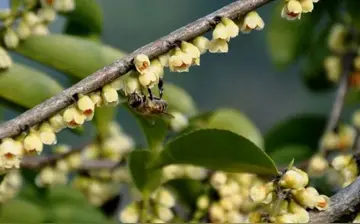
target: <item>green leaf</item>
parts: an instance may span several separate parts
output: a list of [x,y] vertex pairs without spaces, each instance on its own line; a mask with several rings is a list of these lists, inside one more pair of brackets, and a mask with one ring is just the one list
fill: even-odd
[[75,9],[71,11],[64,14],[68,19],[69,20],[73,21],[80,25],[81,25],[82,29],[87,29],[90,33],[101,34],[103,29],[103,15],[102,10],[100,6],[97,2],[96,0],[75,0],[75,5],[76,5]]
[[107,135],[108,137],[109,127],[110,123],[111,123],[115,116],[116,112],[114,107],[109,107],[103,106],[105,107],[96,108],[96,109],[93,120],[97,129],[98,137],[99,135],[102,139],[106,138]]
[[273,126],[268,132],[265,136],[265,148],[268,153],[275,151],[278,148],[283,147],[289,145],[298,145],[307,146],[315,152],[318,146],[318,142],[322,135],[327,121],[326,117],[320,115],[308,114],[300,114],[293,116],[289,117]]
[[260,132],[252,122],[243,114],[236,110],[228,108],[217,109],[209,119],[207,128],[219,129],[228,130],[238,134],[248,139],[260,148],[263,148],[263,138]]
[[345,0],[345,6],[347,11],[350,16],[351,20],[353,26],[359,30],[360,28],[360,15],[358,10],[360,6],[360,2],[357,0]]
[[21,199],[14,199],[2,204],[2,206],[0,212],[0,222],[3,223],[43,223],[43,222],[45,218],[45,214],[41,207],[38,206],[34,204],[29,201]]
[[188,179],[183,178],[181,179],[174,179],[169,181],[164,185],[170,188],[175,194],[180,202],[181,203],[189,209],[192,210],[196,208],[196,202],[198,197],[205,193],[205,185],[198,180]]
[[151,152],[147,150],[135,150],[130,153],[128,167],[129,165],[130,174],[135,185],[140,192],[144,194],[149,194],[158,187],[161,183],[161,177],[162,171],[158,170],[148,169],[147,167],[149,163],[152,158]]
[[39,71],[35,69],[22,65],[18,64],[14,64],[11,68],[7,70],[0,73],[0,97],[10,102],[21,106],[27,108],[31,108],[40,103],[60,92],[63,90],[62,86],[53,79],[46,74]]
[[274,163],[266,153],[246,138],[230,131],[213,129],[203,129],[183,135],[169,142],[156,158],[151,164],[151,167],[158,168],[173,164],[190,164],[216,170],[222,170],[228,172],[246,172],[258,174],[263,174],[276,175],[278,172]]
[[55,35],[39,36],[32,36],[25,40],[19,47],[15,49],[16,52],[29,58],[54,68],[78,79],[82,79],[87,76],[120,58],[124,57],[124,53],[111,47],[84,38],[66,35],[54,34]]
[[52,219],[55,223],[63,223],[67,222],[70,223],[107,223],[108,221],[106,218],[98,209],[94,208],[85,208],[77,205],[67,204],[55,204],[53,208],[51,209]]
[[314,153],[314,150],[308,147],[309,146],[299,145],[287,145],[276,149],[271,153],[269,155],[273,160],[275,162],[277,166],[284,166],[289,164],[292,160],[293,158],[295,163],[299,163],[306,160],[311,157]]
[[24,0],[11,0],[10,3],[10,5],[11,11],[16,12],[21,5],[22,5],[23,1]]
[[69,35],[73,35],[84,38],[87,38],[93,41],[100,42],[101,42],[101,36],[98,34],[91,31],[86,27],[85,27],[80,23],[76,21],[70,20],[68,20],[65,25],[64,30],[63,32]]
[[140,115],[135,112],[129,107],[127,103],[124,103],[126,109],[133,115],[141,129],[146,138],[148,146],[149,149],[153,151],[159,151],[161,150],[166,137],[168,133],[168,128],[167,124],[164,119],[156,117],[152,118],[146,118]]
[[281,11],[285,2],[279,1],[274,11],[271,19],[268,26],[267,39],[269,47],[269,52],[271,56],[273,63],[280,69],[284,69],[291,64],[300,56],[309,49],[310,43],[316,30],[317,23],[319,22],[322,15],[323,10],[316,4],[313,12],[302,15],[300,20],[289,21],[281,17]]
[[301,75],[304,82],[307,88],[312,91],[317,92],[330,90],[335,85],[328,78],[324,66],[324,61],[326,57],[330,55],[330,52],[328,48],[328,42],[327,40],[331,26],[329,23],[325,28],[313,42],[306,56],[305,61],[302,67]]
[[77,190],[72,187],[65,185],[57,185],[52,187],[51,187],[48,193],[47,198],[49,202],[51,205],[60,204],[66,204],[84,206],[90,206],[90,205],[84,194]]

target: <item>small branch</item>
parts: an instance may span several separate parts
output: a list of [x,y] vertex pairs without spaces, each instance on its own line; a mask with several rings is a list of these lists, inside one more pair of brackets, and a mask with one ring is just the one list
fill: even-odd
[[[326,134],[335,130],[338,124],[344,105],[345,97],[348,91],[349,87],[349,83],[348,78],[351,73],[353,70],[353,60],[356,55],[352,52],[345,54],[342,58],[342,73],[340,81],[333,104],[329,118],[325,129],[324,134]],[[326,148],[324,147],[322,143],[322,139],[320,139],[319,144],[319,150],[322,154],[326,152]]]
[[74,103],[74,97],[78,94],[87,94],[97,90],[133,69],[133,58],[139,54],[145,54],[151,59],[167,52],[179,42],[183,40],[187,41],[205,33],[213,27],[219,17],[226,17],[233,19],[243,15],[273,0],[238,0],[212,13],[189,24],[151,43],[136,50],[132,53],[116,61],[112,64],[97,71],[66,90],[25,112],[19,116],[0,125],[0,139],[16,136],[26,129],[47,119],[73,103]]
[[350,214],[356,212],[354,208],[360,204],[360,177],[358,177],[352,184],[347,187],[342,189],[337,193],[331,197],[331,200],[329,208],[327,210],[319,212],[313,212],[315,211],[310,212],[310,223],[332,223],[336,221],[344,215]]

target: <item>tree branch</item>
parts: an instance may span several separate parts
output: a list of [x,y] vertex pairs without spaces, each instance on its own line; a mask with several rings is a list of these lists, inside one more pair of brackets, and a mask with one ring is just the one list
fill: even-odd
[[[348,78],[351,73],[353,70],[353,60],[356,55],[354,52],[350,52],[342,56],[342,73],[340,81],[333,104],[329,118],[325,129],[324,134],[326,134],[335,130],[338,124],[344,105],[344,100],[349,88],[349,83]],[[319,144],[319,150],[321,153],[325,153],[326,149],[322,143],[322,139],[320,139]]]
[[342,189],[337,193],[331,197],[330,207],[326,211],[316,212],[314,211],[310,212],[310,223],[331,223],[336,221],[344,215],[354,213],[355,211],[355,207],[360,204],[360,177],[358,177],[352,184],[347,187]]
[[274,0],[238,0],[210,14],[174,31],[171,33],[155,41],[136,50],[135,51],[110,65],[103,68],[97,71],[66,90],[25,112],[19,116],[0,125],[0,139],[8,137],[16,136],[26,129],[47,119],[73,103],[74,103],[74,97],[78,94],[87,94],[97,90],[133,69],[133,58],[139,54],[145,54],[151,59],[167,52],[178,43],[183,40],[187,41],[205,33],[213,27],[218,21],[218,17],[226,17],[234,19]]

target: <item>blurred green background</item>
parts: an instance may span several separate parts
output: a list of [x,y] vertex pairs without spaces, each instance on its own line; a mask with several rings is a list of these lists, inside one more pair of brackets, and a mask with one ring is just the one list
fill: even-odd
[[[245,113],[256,125],[264,133],[275,123],[283,118],[297,113],[312,112],[327,113],[331,106],[332,93],[320,94],[310,93],[301,81],[299,74],[299,67],[295,65],[283,71],[277,71],[270,58],[266,41],[267,24],[275,4],[271,3],[263,7],[258,11],[266,23],[264,31],[254,31],[250,34],[243,34],[230,42],[230,50],[228,54],[205,54],[201,59],[201,66],[191,68],[189,73],[167,73],[165,80],[181,86],[191,94],[201,111],[211,110],[220,107],[233,107]],[[150,1],[138,0],[98,0],[103,9],[104,17],[104,29],[102,37],[103,42],[127,52],[131,52],[139,47],[157,39],[180,27],[201,17],[231,2],[214,0],[198,1],[188,0],[176,1],[154,0]],[[128,133],[141,141],[141,134],[135,122],[125,110],[120,109],[117,116],[120,123]],[[33,66],[47,72],[66,86],[70,86],[70,80],[58,72],[18,56],[14,56],[16,60]],[[76,136],[66,130],[59,135],[59,143],[71,143]],[[60,17],[51,26],[52,33],[60,33],[66,20]],[[84,141],[94,135],[94,129],[87,122],[85,129],[86,133],[81,137]],[[17,115],[16,111],[5,110],[5,120],[11,119]],[[6,1],[0,1],[0,7],[7,7]]]

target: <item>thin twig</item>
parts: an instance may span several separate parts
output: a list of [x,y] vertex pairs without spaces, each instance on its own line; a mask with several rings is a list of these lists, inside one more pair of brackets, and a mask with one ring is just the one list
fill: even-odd
[[218,17],[226,17],[233,19],[243,15],[273,0],[238,0],[212,13],[189,24],[151,43],[136,50],[132,53],[116,61],[112,64],[97,71],[66,90],[25,112],[19,116],[0,125],[0,139],[16,136],[26,129],[47,119],[73,103],[74,99],[77,94],[87,94],[97,90],[133,69],[133,58],[139,54],[145,54],[151,59],[167,52],[183,40],[187,41],[205,33],[213,27],[218,21]]
[[319,212],[314,211],[310,212],[310,223],[331,223],[336,221],[344,215],[350,214],[355,212],[355,207],[360,204],[360,177],[358,177],[352,184],[347,187],[342,189],[337,193],[333,197],[332,195],[330,205],[327,210]]
[[[342,111],[343,110],[346,93],[348,92],[349,86],[349,82],[348,80],[349,76],[353,70],[353,60],[355,56],[354,52],[349,52],[342,57],[342,73],[339,85],[337,89],[336,94],[331,111],[324,133],[324,135],[335,130],[338,125]],[[322,143],[322,137],[319,142],[319,152],[325,154],[326,154],[326,149]]]

